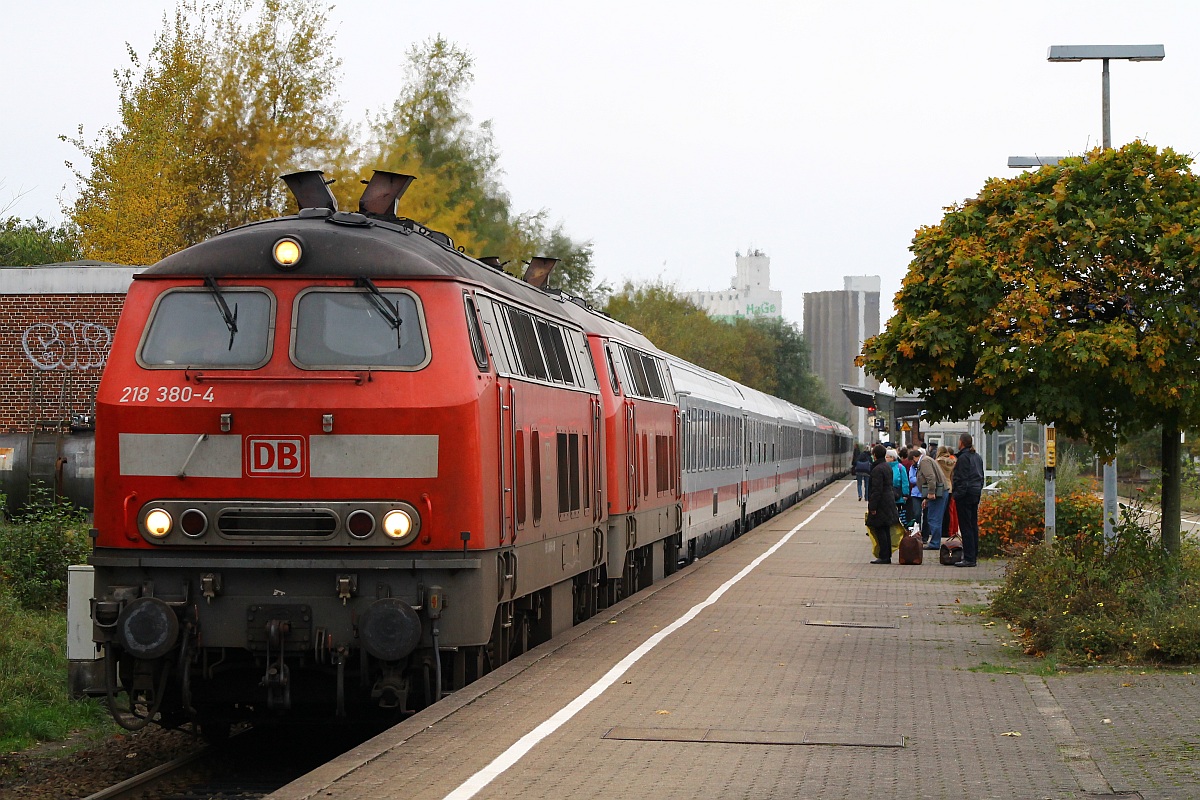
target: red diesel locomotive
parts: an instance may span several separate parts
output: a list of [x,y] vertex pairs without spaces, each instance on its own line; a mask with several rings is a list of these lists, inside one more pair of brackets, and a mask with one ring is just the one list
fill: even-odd
[[318,171],[285,177],[301,210],[297,215],[246,225],[168,257],[135,278],[127,298],[97,398],[93,631],[105,661],[106,692],[115,718],[128,728],[193,720],[217,736],[235,721],[285,716],[342,720],[421,707],[704,553],[848,469],[849,430],[661,353],[640,334],[543,285],[551,260],[535,259],[523,282],[456,250],[447,236],[395,215],[395,204],[413,178],[377,171],[355,213],[339,212]]

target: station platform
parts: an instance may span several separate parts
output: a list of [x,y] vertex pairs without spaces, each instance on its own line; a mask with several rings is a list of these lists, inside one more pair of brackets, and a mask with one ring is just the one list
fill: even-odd
[[989,588],[999,580],[1002,562],[984,562],[973,570],[941,566],[931,550],[922,566],[873,565],[854,483],[842,480],[724,547],[270,795],[275,800],[574,798],[1024,798],[1061,800],[1106,797],[1182,800],[1200,795],[1200,688],[1191,672],[1111,671],[1044,674],[1040,662],[1023,657],[1005,623],[980,616]]

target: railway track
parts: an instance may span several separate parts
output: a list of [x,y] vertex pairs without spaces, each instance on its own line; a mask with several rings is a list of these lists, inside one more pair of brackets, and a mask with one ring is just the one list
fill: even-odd
[[272,728],[248,730],[219,745],[210,745],[199,751],[178,758],[89,795],[84,800],[194,800],[213,798],[224,800],[258,800],[377,733],[375,728],[357,727],[330,732],[313,728],[289,729]]

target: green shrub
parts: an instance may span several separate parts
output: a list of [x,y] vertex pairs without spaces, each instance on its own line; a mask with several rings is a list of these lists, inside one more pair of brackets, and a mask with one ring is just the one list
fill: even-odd
[[1200,663],[1200,554],[1194,541],[1186,539],[1178,556],[1173,556],[1164,549],[1157,533],[1144,525],[1141,507],[1122,505],[1122,517],[1112,542],[1106,542],[1100,529],[1088,525],[1071,536],[1058,536],[1054,547],[1034,543],[1009,564],[1004,585],[992,596],[991,611],[1019,625],[1028,654],[1051,655],[1062,663]]
[[66,599],[67,566],[85,561],[90,550],[85,513],[64,501],[56,501],[49,490],[39,485],[31,487],[29,503],[16,515],[10,524],[0,523],[0,577],[7,585],[13,597],[23,606],[31,609],[61,607]]

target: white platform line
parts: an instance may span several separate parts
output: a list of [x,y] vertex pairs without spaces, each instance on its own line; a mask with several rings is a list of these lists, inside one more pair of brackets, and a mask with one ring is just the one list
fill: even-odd
[[671,624],[652,636],[609,670],[605,675],[556,713],[521,738],[490,763],[469,778],[446,796],[446,800],[468,800],[515,764],[540,742],[572,718],[617,681],[638,661],[671,634],[693,619],[702,611],[716,602],[731,588],[743,579],[790,540],[793,536],[821,513],[852,486],[857,485],[851,482],[813,513],[788,532],[775,544],[714,591],[708,598],[694,606]]

